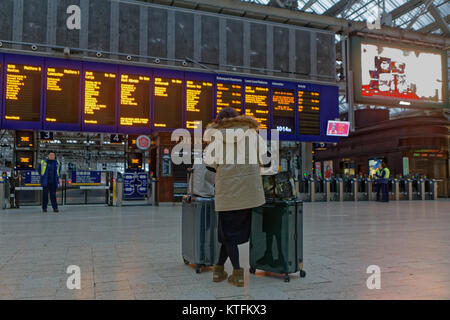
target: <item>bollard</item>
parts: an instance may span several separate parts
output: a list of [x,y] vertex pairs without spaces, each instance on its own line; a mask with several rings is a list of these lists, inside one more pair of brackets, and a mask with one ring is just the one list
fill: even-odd
[[6,209],[5,192],[6,194],[5,185],[5,181],[3,181],[3,179],[0,175],[0,210]]
[[344,195],[343,180],[340,178],[339,177],[337,184],[337,188],[338,192],[337,190],[339,197],[339,201],[342,202],[344,201]]
[[419,185],[420,199],[420,200],[424,200],[426,199],[425,188],[425,181],[424,179],[420,179]]
[[396,179],[393,180],[394,184],[394,199],[397,201],[401,200],[400,199],[400,188],[399,181]]
[[330,180],[326,179],[325,182],[325,201],[328,202],[331,200],[330,189]]
[[309,181],[310,195],[310,200],[311,202],[315,202],[315,183],[314,179],[310,179]]
[[413,200],[413,190],[412,181],[411,179],[407,179],[407,184],[406,188],[407,188],[408,199],[409,201]]

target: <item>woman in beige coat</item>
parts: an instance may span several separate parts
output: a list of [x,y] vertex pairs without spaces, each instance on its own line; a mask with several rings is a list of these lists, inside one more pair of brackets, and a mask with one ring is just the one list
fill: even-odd
[[[251,216],[252,208],[258,207],[264,204],[265,200],[259,164],[257,163],[252,164],[249,160],[248,142],[245,153],[245,160],[242,164],[228,163],[223,157],[223,164],[217,163],[207,163],[208,168],[216,172],[215,181],[215,208],[219,215],[218,232],[218,239],[221,244],[220,255],[217,263],[214,267],[213,282],[219,282],[225,280],[228,276],[224,269],[224,265],[229,256],[233,267],[233,274],[228,278],[229,282],[237,286],[244,286],[244,272],[240,267],[238,245],[249,241],[251,224]],[[218,142],[223,144],[223,155],[228,147],[234,148],[234,155],[238,154],[238,144],[241,138],[227,138],[227,129],[240,129],[244,132],[249,129],[257,130],[259,123],[251,117],[239,114],[232,108],[227,107],[221,110],[215,121],[208,125],[207,129],[215,129],[220,131],[223,140]]]

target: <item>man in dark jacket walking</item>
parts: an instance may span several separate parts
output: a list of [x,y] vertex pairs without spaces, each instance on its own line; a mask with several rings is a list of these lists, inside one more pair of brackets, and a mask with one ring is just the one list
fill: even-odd
[[53,210],[55,213],[59,212],[58,207],[56,196],[56,192],[58,187],[59,179],[60,175],[61,165],[58,160],[55,159],[56,157],[54,152],[49,152],[47,159],[41,161],[39,166],[38,171],[41,177],[41,185],[43,188],[43,193],[42,206],[43,212],[47,212],[48,198],[50,192],[50,199],[52,206]]

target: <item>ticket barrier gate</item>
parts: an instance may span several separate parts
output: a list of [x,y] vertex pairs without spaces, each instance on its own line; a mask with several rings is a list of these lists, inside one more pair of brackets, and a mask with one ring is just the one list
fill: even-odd
[[311,197],[312,201],[317,202],[322,202],[329,201],[330,187],[329,181],[325,179],[321,178],[320,179],[316,179],[311,181],[311,190],[312,194]]
[[412,200],[425,200],[425,184],[423,179],[413,179],[412,182]]
[[328,200],[326,201],[344,201],[343,181],[342,178],[331,178],[328,182],[329,187]]
[[424,182],[424,188],[425,200],[437,200],[438,198],[438,182],[443,181],[441,180],[429,179],[425,179]]
[[6,209],[7,207],[7,195],[9,195],[9,186],[7,185],[7,181],[0,176],[0,210]]
[[296,190],[297,195],[299,199],[305,202],[309,202],[314,201],[313,197],[313,193],[312,191],[314,188],[314,180],[307,178],[303,177],[303,178],[299,180],[295,180]]
[[397,200],[412,200],[412,180],[408,179],[400,179],[397,181],[398,187],[398,196]]
[[344,201],[358,201],[358,183],[357,179],[351,178],[344,178],[343,184],[345,185],[343,186],[344,192]]
[[357,178],[359,179],[355,179],[357,194],[357,201],[368,201],[371,199],[372,195],[372,184],[370,180],[362,178]]

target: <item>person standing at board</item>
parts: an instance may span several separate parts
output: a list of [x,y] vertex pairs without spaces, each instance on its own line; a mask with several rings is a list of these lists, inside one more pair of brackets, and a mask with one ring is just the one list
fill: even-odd
[[[250,237],[252,208],[259,207],[265,203],[265,198],[259,164],[250,164],[249,155],[245,154],[245,162],[241,164],[215,163],[207,163],[207,169],[216,172],[215,181],[215,208],[219,215],[218,230],[218,240],[221,244],[220,254],[218,260],[213,269],[213,282],[220,282],[226,279],[233,285],[240,287],[244,286],[244,271],[240,266],[238,245],[248,242]],[[233,129],[240,129],[244,132],[249,129],[257,130],[260,124],[250,116],[240,115],[232,107],[226,107],[220,111],[215,121],[208,125],[207,129],[215,129],[222,132],[224,154],[228,148],[233,148],[233,154],[238,155],[238,139],[231,138],[231,142],[228,140],[226,130]],[[233,266],[233,273],[229,278],[224,269],[224,264],[229,257]]]
[[56,197],[56,193],[58,186],[60,176],[61,166],[60,162],[57,160],[54,152],[49,152],[47,159],[41,160],[40,164],[37,169],[40,175],[41,179],[41,185],[43,188],[43,193],[42,206],[43,212],[47,212],[48,198],[50,192],[50,199],[53,210],[55,213],[59,213],[58,206]]

